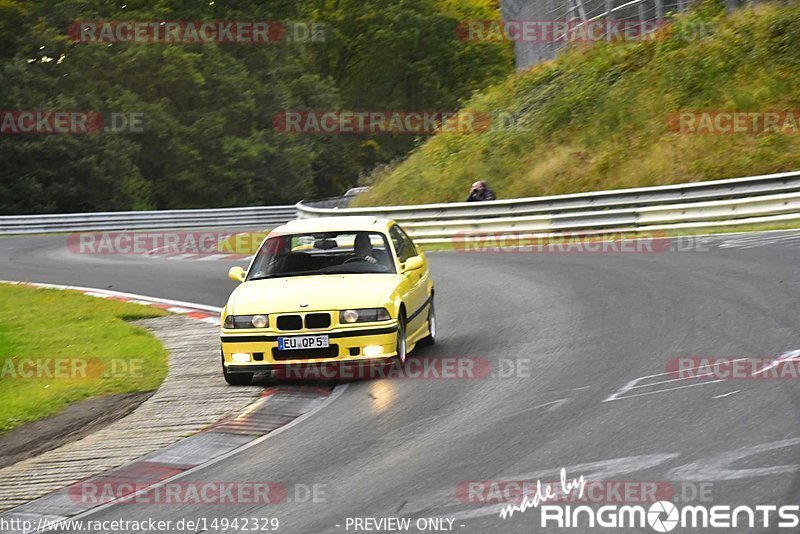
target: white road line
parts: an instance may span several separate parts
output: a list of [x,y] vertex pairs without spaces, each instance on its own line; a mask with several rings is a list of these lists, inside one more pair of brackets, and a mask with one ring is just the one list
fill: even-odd
[[737,390],[723,394],[717,395],[712,398],[717,399],[718,399],[727,397],[732,395],[741,391],[742,390]]
[[168,245],[164,246],[162,246],[146,251],[145,255],[151,256],[149,255],[159,255],[156,253],[158,253],[165,250],[169,248],[176,248],[172,245]]
[[550,412],[556,409],[563,404],[569,402],[569,399],[558,399],[556,400],[550,401],[531,407],[526,408],[516,411],[505,414],[502,415],[502,418],[506,418],[515,417],[531,411],[546,407],[551,407],[545,411]]
[[722,379],[717,380],[697,383],[654,391],[628,395],[621,397],[614,397],[620,393],[618,392],[603,401],[606,402],[617,400],[622,400],[636,397],[645,396],[693,387],[707,385],[726,381]]
[[[708,365],[699,365],[699,366],[668,372],[644,376],[631,380],[614,393],[601,402],[607,402],[632,398],[677,390],[691,387],[707,385],[727,381],[727,379],[723,378],[695,383],[652,391],[632,394],[625,394],[633,390],[689,380],[696,380],[701,378],[714,376],[713,373],[707,373],[641,384],[641,382],[651,378],[673,375],[679,373],[708,367]],[[759,370],[753,372],[752,377],[761,374],[785,361],[794,361],[800,359],[800,349],[783,353]],[[751,359],[747,357],[731,359],[725,363],[731,363]]]
[[114,297],[130,302],[136,302],[142,305],[150,305],[157,304],[169,306],[168,310],[177,313],[183,314],[192,312],[196,312],[213,315],[209,319],[216,321],[210,324],[218,324],[218,318],[223,308],[201,304],[128,293],[116,291],[78,286],[59,285],[53,284],[34,282],[25,282],[4,280],[0,280],[0,283],[36,287],[48,289],[67,290],[71,290],[78,291],[88,296],[99,298],[110,298]]
[[547,412],[552,412],[554,411],[564,404],[568,403],[570,399],[560,399],[547,404],[549,404],[553,405],[547,409]]
[[72,290],[80,291],[85,293],[99,296],[112,296],[121,297],[129,299],[140,299],[167,305],[180,306],[189,308],[193,310],[202,310],[221,314],[222,308],[218,307],[201,304],[135,294],[117,291],[77,286],[60,285],[35,282],[24,282],[0,280],[0,283],[7,283],[21,285],[28,284],[37,287]]
[[[630,381],[617,391],[601,402],[607,402],[670,391],[689,387],[707,385],[723,381],[722,379],[709,381],[705,381],[693,384],[664,389],[660,389],[656,391],[623,396],[626,393],[631,390],[684,380],[697,379],[698,377],[692,376],[681,378],[665,380],[648,384],[638,385],[641,382],[650,378],[675,375],[676,371],[671,372],[658,373],[637,378]],[[707,367],[701,365],[695,367],[684,369],[680,371],[688,371]],[[744,357],[731,360],[731,362],[746,360],[748,359]],[[701,376],[711,376],[708,374],[698,375]]]
[[697,379],[703,377],[709,376],[713,376],[712,373],[706,373],[702,374],[699,374],[695,376],[679,378],[664,380],[657,382],[653,382],[645,384],[632,386],[628,389],[634,389],[643,388],[665,384],[674,383],[672,382],[682,381],[690,379]]
[[778,243],[791,243],[795,241],[800,241],[800,234],[795,230],[790,230],[789,233],[782,234],[758,235],[760,234],[748,235],[744,235],[726,240],[720,244],[720,248],[734,248],[743,249],[754,248],[762,246],[766,246]]
[[545,407],[555,405],[557,406],[565,402],[567,402],[567,399],[560,399],[548,402],[535,406],[529,409],[531,410]]
[[775,367],[779,364],[785,361],[790,361],[797,360],[800,356],[800,350],[797,350],[784,353],[779,356],[772,362],[768,365],[758,371],[754,372],[753,375],[757,375]]

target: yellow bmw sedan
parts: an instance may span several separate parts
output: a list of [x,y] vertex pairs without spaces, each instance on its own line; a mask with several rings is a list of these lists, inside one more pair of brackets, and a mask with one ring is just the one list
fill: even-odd
[[222,370],[226,381],[233,385],[248,385],[255,373],[290,367],[336,363],[405,363],[406,355],[418,345],[434,344],[436,333],[433,285],[425,256],[395,221],[371,217],[331,217],[294,220],[275,229],[266,236],[246,271],[240,267],[230,268],[229,277],[240,284],[232,293],[221,315]]

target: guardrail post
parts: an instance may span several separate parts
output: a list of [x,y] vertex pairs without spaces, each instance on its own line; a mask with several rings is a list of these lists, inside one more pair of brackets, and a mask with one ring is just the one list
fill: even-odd
[[637,9],[639,20],[639,28],[640,33],[639,37],[641,41],[646,34],[645,25],[645,19],[646,17],[644,0],[640,0],[638,4]]

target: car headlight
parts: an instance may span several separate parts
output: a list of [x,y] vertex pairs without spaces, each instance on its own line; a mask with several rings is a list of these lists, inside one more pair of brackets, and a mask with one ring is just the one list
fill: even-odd
[[265,328],[268,324],[268,315],[264,314],[259,314],[257,315],[230,315],[226,316],[223,324],[224,328],[229,329],[262,328]]
[[351,309],[340,311],[340,323],[372,322],[388,320],[391,318],[388,311],[384,308],[368,308],[364,309]]

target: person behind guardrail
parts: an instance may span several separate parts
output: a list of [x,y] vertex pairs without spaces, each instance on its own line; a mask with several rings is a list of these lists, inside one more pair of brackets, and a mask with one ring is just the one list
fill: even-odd
[[489,188],[485,181],[476,181],[473,184],[466,202],[481,201],[486,201],[495,200],[496,196],[493,190]]

